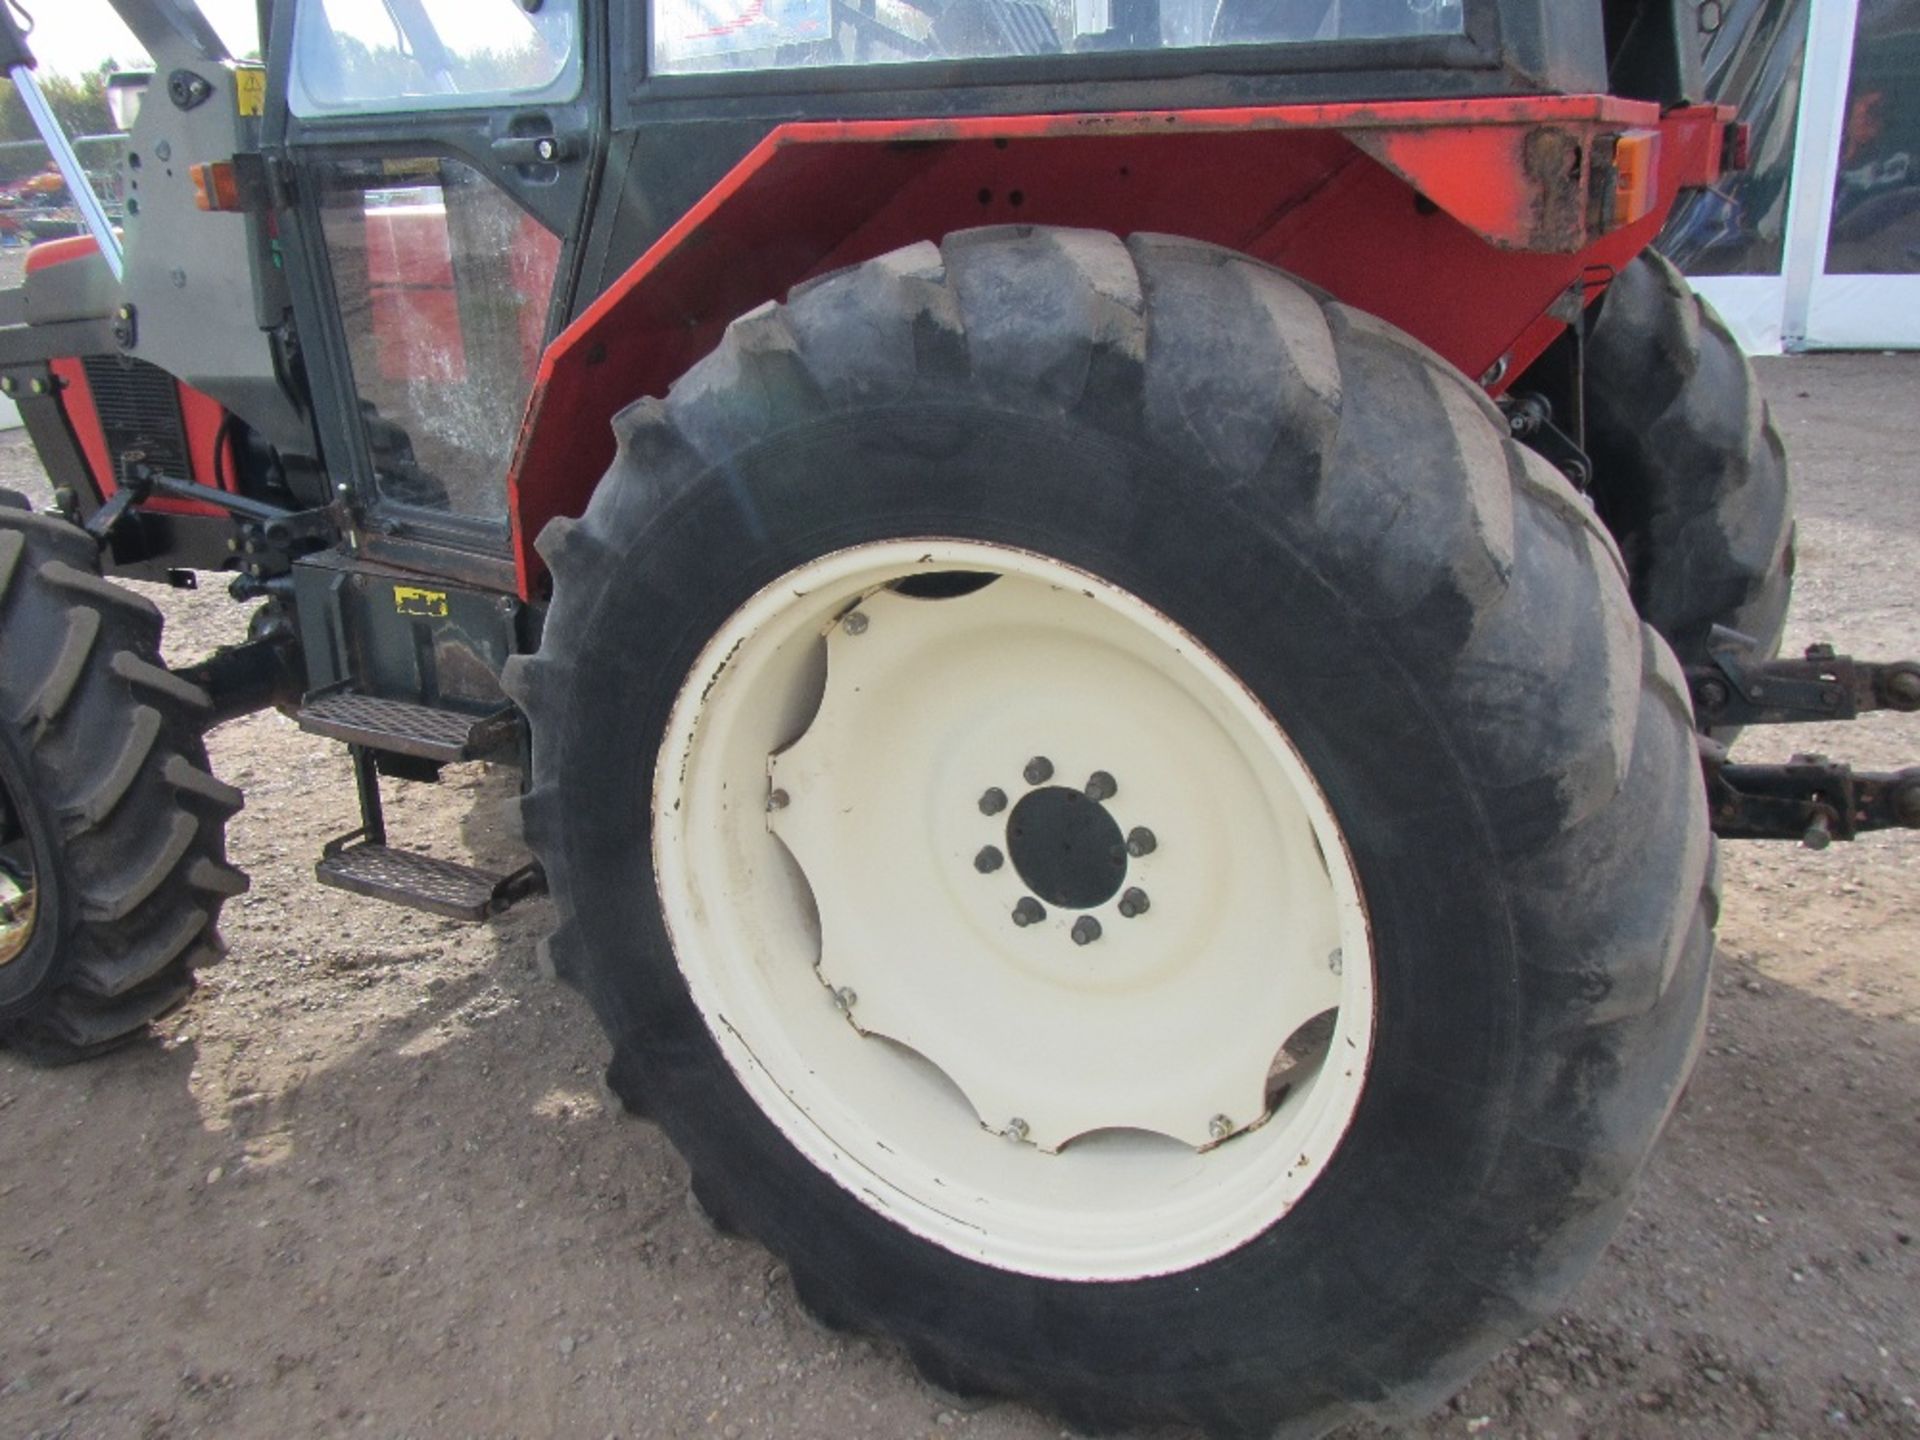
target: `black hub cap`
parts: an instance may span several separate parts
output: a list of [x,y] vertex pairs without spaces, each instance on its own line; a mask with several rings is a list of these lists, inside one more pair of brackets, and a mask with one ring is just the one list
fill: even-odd
[[1124,834],[1106,807],[1078,790],[1053,786],[1032,791],[1014,806],[1007,825],[1008,853],[1024,884],[1045,903],[1067,909],[1088,909],[1105,903],[1120,891],[1127,872],[1127,853]]

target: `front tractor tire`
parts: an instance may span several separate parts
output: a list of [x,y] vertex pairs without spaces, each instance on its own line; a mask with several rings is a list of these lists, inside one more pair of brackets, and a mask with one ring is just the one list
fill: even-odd
[[215,922],[224,900],[246,889],[246,877],[225,862],[223,825],[241,806],[241,794],[210,774],[201,735],[210,702],[204,692],[162,667],[159,650],[162,617],[150,601],[99,576],[94,544],[83,532],[57,518],[32,514],[20,496],[0,490],[0,1045],[35,1062],[53,1064],[91,1058],[133,1039],[192,992],[194,969],[222,953]]
[[919,245],[817,281],[746,317],[661,401],[641,400],[618,418],[619,455],[584,515],[541,536],[556,586],[542,649],[507,675],[533,726],[534,776],[522,817],[558,900],[551,965],[589,998],[612,1040],[611,1084],[681,1149],[703,1210],[786,1260],[800,1301],[831,1324],[894,1340],[943,1388],[1038,1402],[1087,1430],[1183,1422],[1225,1437],[1317,1432],[1350,1416],[1419,1413],[1555,1303],[1603,1247],[1690,1068],[1700,1034],[1714,920],[1711,851],[1684,687],[1668,648],[1636,618],[1616,549],[1592,514],[1461,375],[1396,331],[1237,254],[1179,239],[1001,228]]

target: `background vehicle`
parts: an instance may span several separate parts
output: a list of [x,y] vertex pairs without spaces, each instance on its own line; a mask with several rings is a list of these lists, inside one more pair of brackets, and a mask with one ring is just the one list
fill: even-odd
[[[1920,818],[1920,776],[1728,764],[1718,741],[1742,724],[1920,706],[1916,667],[1770,658],[1787,601],[1792,536],[1782,453],[1736,348],[1647,245],[1678,196],[1738,158],[1733,116],[1700,103],[1688,6],[1392,3],[751,7],[393,6],[371,22],[322,3],[272,7],[265,72],[233,64],[190,9],[122,3],[157,68],[122,159],[127,228],[35,251],[0,367],[64,496],[60,516],[0,510],[0,784],[7,799],[0,990],[9,1045],[54,1060],[106,1050],[183,997],[238,876],[220,837],[241,796],[208,773],[200,734],[219,719],[275,703],[354,750],[364,822],[319,859],[323,883],[479,920],[550,882],[559,919],[548,962],[590,998],[613,1040],[612,1087],[671,1134],[715,1223],[762,1238],[823,1320],[896,1339],[939,1385],[1041,1401],[1089,1428],[1182,1420],[1230,1435],[1424,1407],[1553,1300],[1601,1247],[1693,1059],[1711,956],[1712,831],[1827,841]],[[528,866],[488,876],[388,844],[379,789],[482,754],[522,760]],[[180,672],[158,664],[158,615],[101,573],[174,578],[230,567],[256,638]]]

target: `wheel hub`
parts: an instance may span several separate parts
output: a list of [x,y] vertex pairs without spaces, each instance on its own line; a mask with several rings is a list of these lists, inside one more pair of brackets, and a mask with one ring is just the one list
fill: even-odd
[[1028,792],[1013,808],[1006,827],[1007,853],[1024,885],[1044,904],[1084,911],[1104,904],[1120,893],[1127,875],[1127,855],[1123,831],[1105,804],[1085,793],[1062,786],[1049,786]]
[[803,873],[824,932],[816,972],[829,993],[859,997],[843,1014],[858,1033],[914,1051],[964,1094],[984,1128],[1054,1154],[1097,1131],[1140,1130],[1204,1150],[1267,1121],[1274,1058],[1289,1034],[1339,1003],[1340,983],[1321,961],[1279,987],[1270,975],[1275,950],[1310,949],[1318,961],[1340,943],[1326,892],[1290,891],[1261,872],[1282,853],[1300,856],[1323,888],[1326,868],[1298,815],[1277,822],[1241,752],[1135,632],[1083,592],[1009,578],[938,601],[882,588],[823,628],[827,672],[819,705],[802,735],[768,760],[769,784],[786,799],[765,818]]

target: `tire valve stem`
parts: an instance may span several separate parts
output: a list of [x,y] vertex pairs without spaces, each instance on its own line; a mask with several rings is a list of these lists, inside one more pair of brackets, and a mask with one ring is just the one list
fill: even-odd
[[1145,891],[1137,887],[1129,887],[1121,896],[1118,905],[1119,912],[1123,918],[1135,918],[1147,912],[1150,908],[1150,898]]
[[1043,906],[1031,896],[1025,896],[1018,901],[1011,915],[1016,926],[1023,928],[1039,923],[1046,918],[1046,912]]

